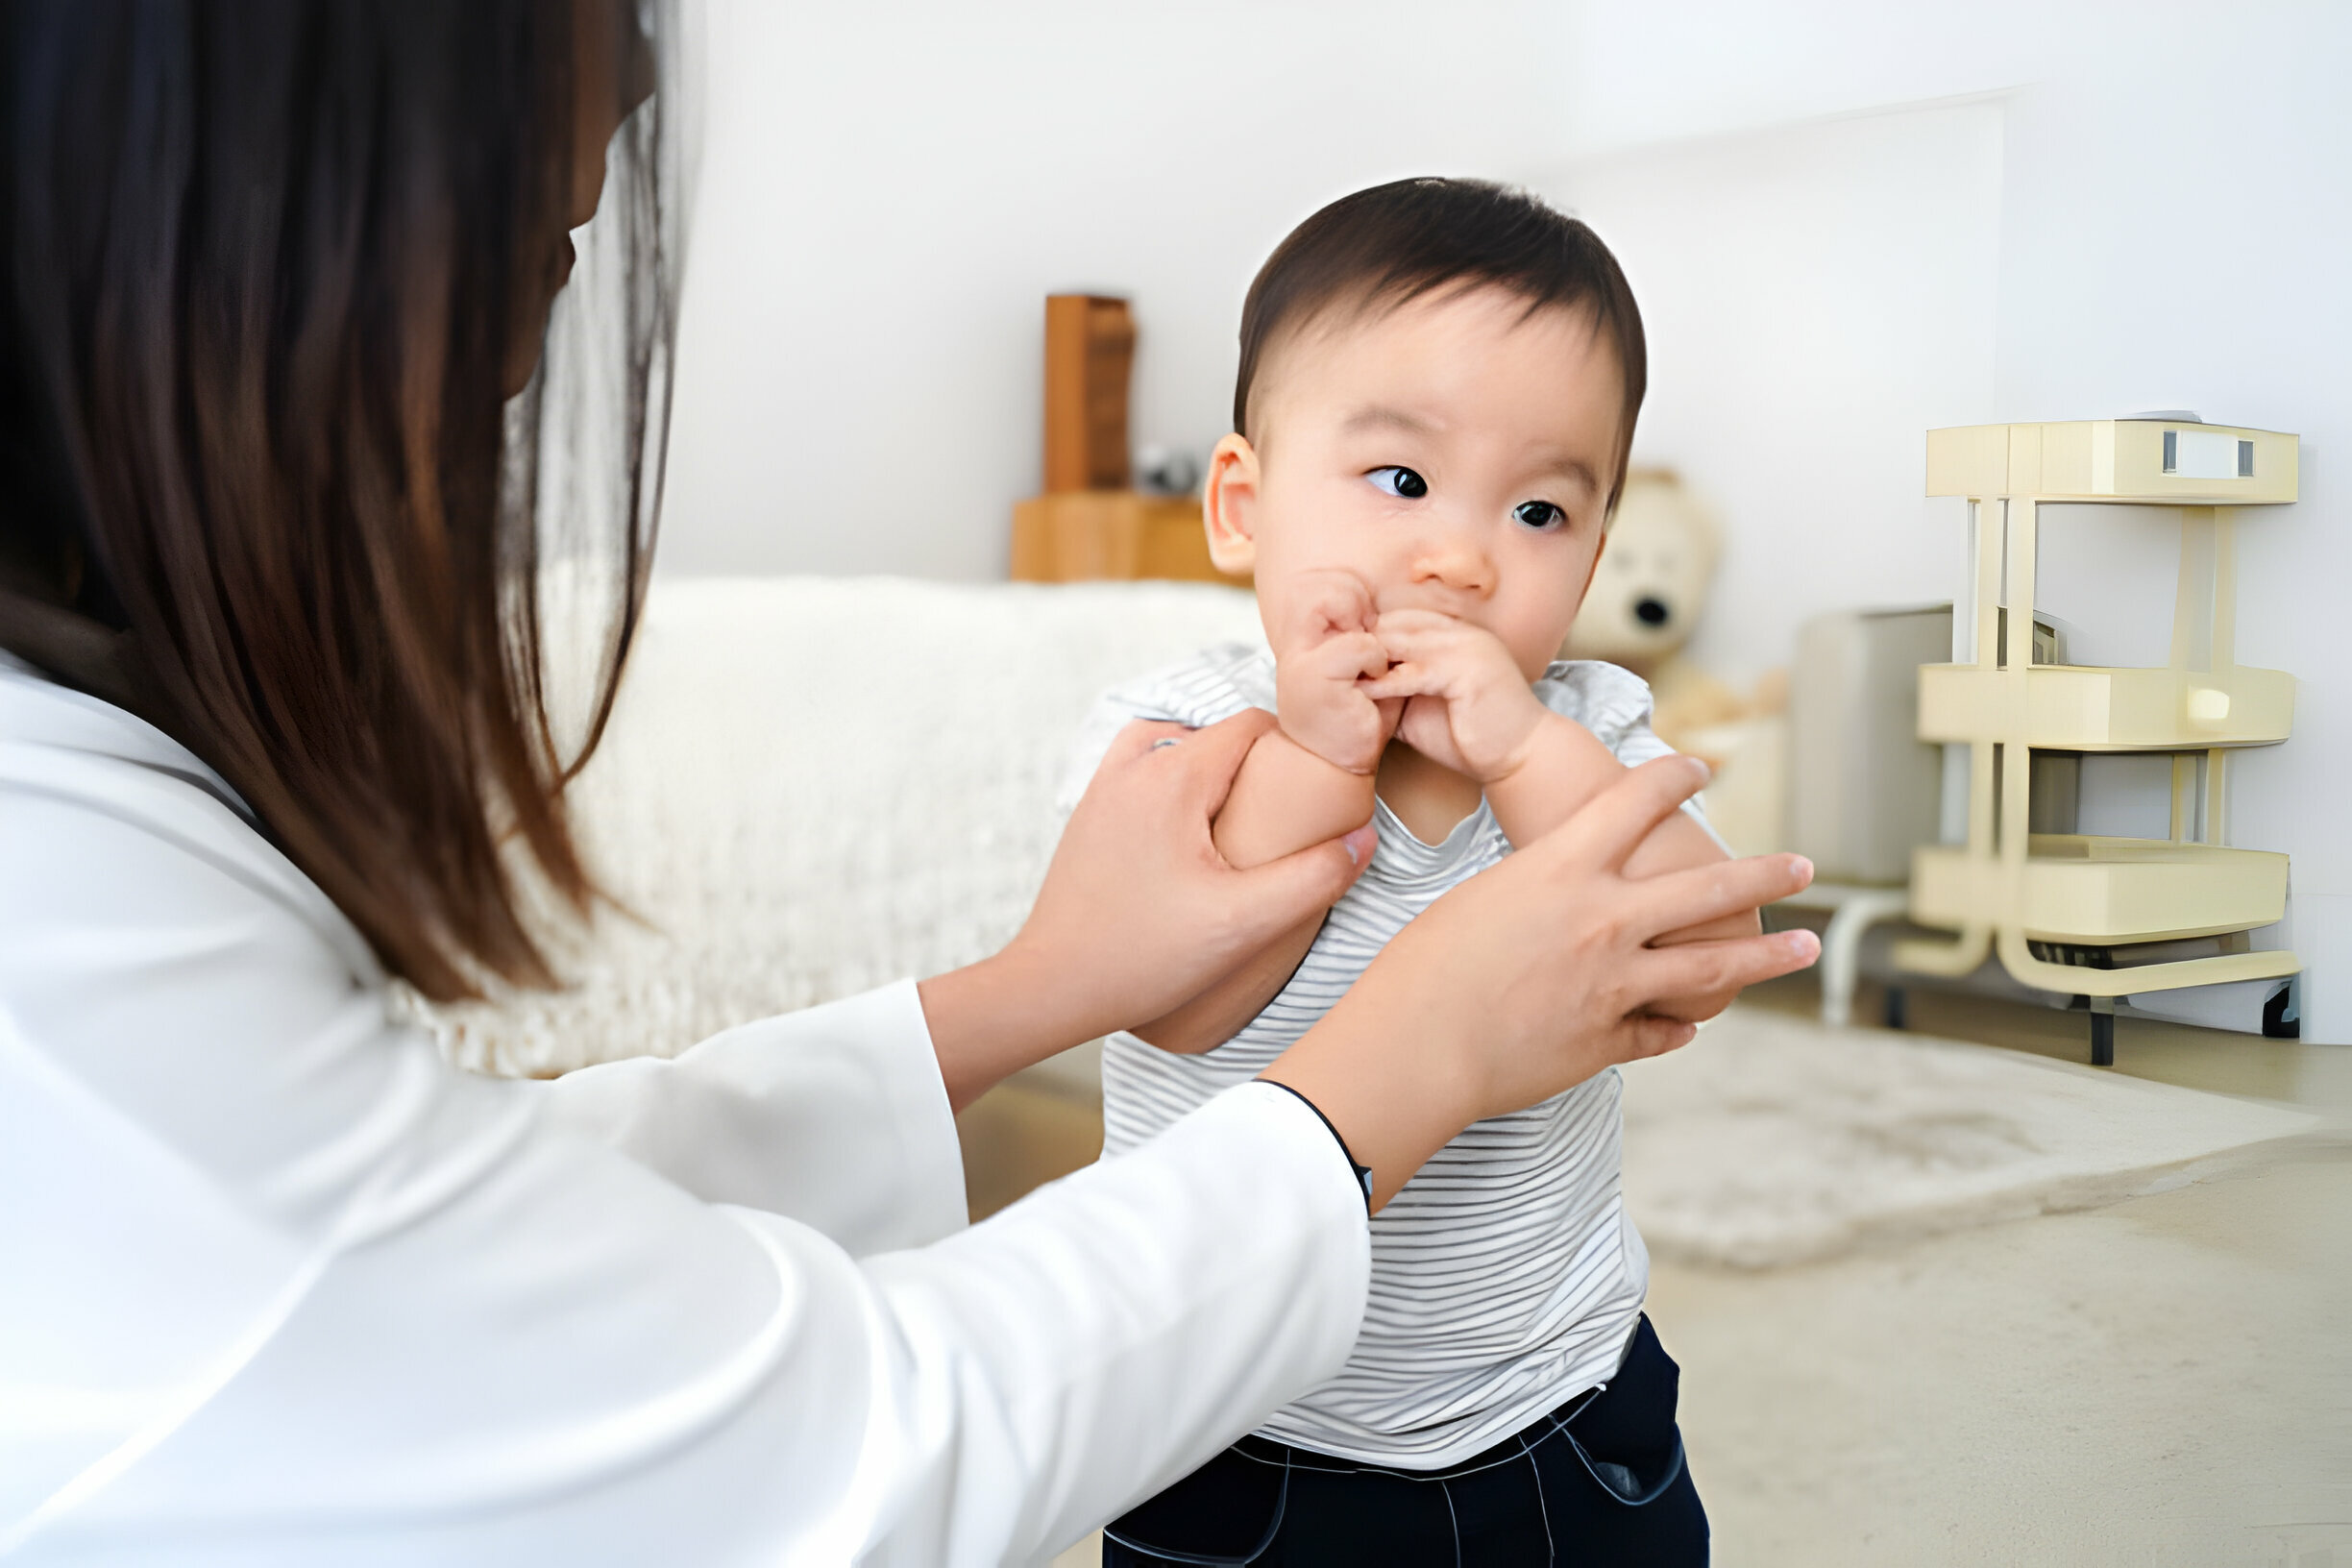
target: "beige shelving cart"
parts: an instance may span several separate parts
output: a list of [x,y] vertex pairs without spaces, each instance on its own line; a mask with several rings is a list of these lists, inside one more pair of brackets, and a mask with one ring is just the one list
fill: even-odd
[[[2284,917],[2288,857],[2226,845],[2227,761],[2231,750],[2287,739],[2295,686],[2290,674],[2239,666],[2234,659],[2236,508],[2295,501],[2299,449],[2294,434],[2204,425],[2192,418],[2151,418],[1955,428],[1928,432],[1926,493],[1967,500],[1973,572],[1955,617],[1955,663],[1921,667],[1919,737],[1969,747],[1965,843],[1919,848],[1914,857],[1910,918],[1956,936],[1898,944],[1898,967],[1927,974],[1965,975],[1995,952],[2010,975],[2029,986],[2090,999],[2094,1063],[2112,1064],[2116,997],[2183,987],[2289,976],[2300,968],[2292,952],[2249,949],[2246,934]],[[2168,662],[2164,668],[2110,668],[2035,663],[2031,643],[2041,508],[2053,502],[2180,507],[2180,562]],[[2031,831],[2034,750],[2068,752],[2156,752],[2172,754],[2169,836],[2155,840]],[[2194,943],[2206,950],[2185,958],[2139,944]]]

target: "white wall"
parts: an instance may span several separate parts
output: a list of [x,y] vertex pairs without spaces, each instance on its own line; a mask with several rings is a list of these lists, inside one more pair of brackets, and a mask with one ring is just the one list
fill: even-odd
[[2003,135],[2001,106],[1980,103],[1919,112],[1807,124],[1602,155],[1534,182],[1548,196],[1589,220],[1617,253],[1645,313],[1651,389],[1636,435],[1636,459],[1674,467],[1723,518],[1726,544],[1715,591],[1689,652],[1739,686],[1789,657],[1796,625],[1825,609],[1950,599],[1959,547],[1921,493],[1926,429],[1994,419],[1996,307]]
[[[2352,248],[2352,106],[2338,82],[2352,48],[2352,9],[2330,4],[1988,4],[1936,8],[1795,0],[1763,7],[1731,0],[1589,0],[1569,12],[1558,94],[1568,109],[1571,157],[1538,183],[1589,216],[1626,257],[1659,353],[1640,453],[1682,466],[1725,511],[1733,537],[1699,655],[1734,674],[1784,659],[1803,616],[1824,605],[1948,597],[1960,567],[1959,503],[1921,501],[1919,434],[1928,424],[2096,417],[2168,406],[2303,435],[2302,502],[2242,515],[2239,657],[2300,675],[2295,735],[2286,746],[2242,754],[2234,776],[2233,841],[2292,855],[2290,939],[2306,961],[2306,1038],[2352,1041],[2352,837],[2342,805],[2352,768],[2352,522],[2341,460],[2352,449],[2352,307],[2342,280]],[[2077,659],[2160,660],[2176,533],[2171,515],[2067,507],[2046,527],[2042,603],[2078,627]]]
[[[2089,417],[2168,406],[2303,434],[2303,502],[2248,516],[2242,527],[2240,657],[2302,676],[2295,738],[2239,763],[2233,838],[2294,856],[2293,943],[2308,961],[2307,1031],[2352,1041],[2352,839],[2340,802],[2352,769],[2352,527],[2340,459],[2352,449],[2352,101],[2336,80],[2352,51],[2352,6],[2264,0],[2223,8],[2179,0],[1991,0],[1941,8],[1855,0],[1244,0],[793,5],[710,0],[705,146],[683,326],[664,570],[889,572],[982,580],[1002,574],[1010,503],[1037,484],[1041,295],[1080,287],[1131,294],[1142,332],[1133,405],[1135,438],[1204,449],[1225,427],[1239,299],[1266,250],[1315,205],[1366,183],[1431,169],[1526,179],[1590,217],[1624,257],[1650,322],[1654,364],[1639,455],[1681,467],[1726,515],[1728,552],[1697,656],[1736,679],[1786,659],[1797,625],[1822,607],[1948,598],[1961,566],[1958,504],[1920,497],[1922,433],[1933,424]],[[2046,532],[2044,605],[2079,628],[2075,657],[2140,661],[2163,647],[2169,519],[2075,509]],[[2089,807],[2125,817],[2142,808],[2124,792]]]
[[1239,301],[1271,245],[1318,205],[1361,185],[1412,173],[1514,170],[1561,144],[1543,85],[1559,51],[1556,25],[1530,0],[1211,0],[1109,5],[1033,0],[803,4],[710,0],[703,158],[687,277],[662,565],[666,571],[889,572],[981,580],[1004,574],[1012,502],[1039,487],[1043,295],[1083,288],[1131,295],[1141,336],[1133,395],[1133,437],[1205,452],[1227,428]]

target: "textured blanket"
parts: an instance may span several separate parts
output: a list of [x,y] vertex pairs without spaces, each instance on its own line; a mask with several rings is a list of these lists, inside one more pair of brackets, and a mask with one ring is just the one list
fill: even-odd
[[594,864],[620,903],[568,957],[576,990],[429,1013],[453,1060],[484,1071],[543,1074],[641,1053],[670,1054],[733,1024],[974,961],[1003,944],[1027,913],[1059,828],[1051,807],[1081,716],[1104,688],[1212,642],[1259,638],[1255,601],[1245,591],[1173,583],[968,586],[895,579],[781,578],[658,580],[604,742],[576,785],[575,807]]

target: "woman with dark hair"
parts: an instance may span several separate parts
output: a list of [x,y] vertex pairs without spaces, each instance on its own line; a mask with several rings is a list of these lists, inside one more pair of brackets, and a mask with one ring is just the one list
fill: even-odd
[[[437,999],[554,982],[546,922],[594,913],[598,891],[570,836],[564,788],[600,731],[635,621],[658,499],[676,255],[659,18],[621,0],[20,0],[0,11],[0,1552],[29,1561],[1029,1560],[1164,1484],[1340,1364],[1364,1306],[1365,1215],[1461,1128],[1689,1037],[1648,1000],[1740,986],[1810,961],[1802,937],[1651,950],[1645,939],[1791,892],[1804,870],[1781,859],[1632,884],[1617,869],[1644,832],[1696,787],[1696,770],[1668,761],[1439,902],[1262,1081],[1228,1092],[1154,1141],[966,1230],[951,1111],[1012,1070],[1197,996],[1336,897],[1353,874],[1360,834],[1244,874],[1215,855],[1207,825],[1263,716],[1190,733],[1145,725],[1124,737],[1073,818],[1031,918],[1005,952],[971,968],[732,1031],[691,1051],[524,1084],[457,1074],[385,1005],[394,977]],[[543,583],[590,639],[543,637]]]

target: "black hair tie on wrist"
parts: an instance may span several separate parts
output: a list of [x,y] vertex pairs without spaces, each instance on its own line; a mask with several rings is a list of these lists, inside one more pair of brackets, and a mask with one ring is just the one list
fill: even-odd
[[1347,1163],[1363,1195],[1368,1217],[1370,1213],[1373,1188],[1372,1170],[1358,1161],[1337,1129],[1311,1099],[1287,1084],[1272,1079],[1260,1080],[1293,1095],[1312,1113],[1331,1134]]

